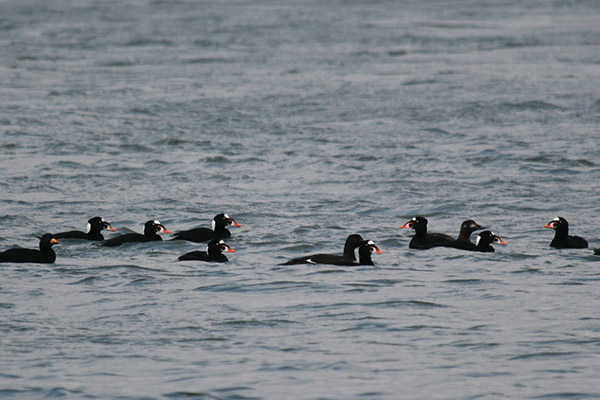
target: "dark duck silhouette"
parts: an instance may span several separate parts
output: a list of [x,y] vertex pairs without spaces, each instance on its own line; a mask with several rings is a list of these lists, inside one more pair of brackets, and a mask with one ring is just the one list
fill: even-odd
[[212,221],[212,229],[201,227],[177,232],[171,240],[184,240],[198,243],[216,239],[230,238],[231,234],[230,231],[225,227],[229,226],[238,227],[242,226],[226,214],[217,214]]
[[101,241],[105,239],[101,233],[102,230],[117,231],[106,221],[100,217],[94,217],[88,220],[87,228],[87,232],[77,231],[77,230],[65,232],[54,234],[54,237],[58,239],[80,239],[96,241]]
[[222,253],[225,252],[231,253],[236,252],[232,248],[225,244],[223,240],[219,239],[214,239],[208,243],[206,251],[195,251],[187,253],[177,258],[181,261],[190,260],[194,260],[210,262],[218,262],[220,263],[228,261],[228,258]]
[[449,235],[444,234],[440,233],[429,233],[438,238],[442,239],[446,239],[451,242],[456,241],[460,243],[472,243],[470,238],[472,233],[477,230],[484,229],[484,227],[479,225],[475,221],[471,220],[465,220],[461,225],[458,236],[456,239]]
[[555,236],[549,246],[560,249],[563,248],[587,248],[588,244],[586,240],[578,236],[573,236],[569,235],[569,228],[567,220],[561,217],[557,217],[544,226],[544,228],[555,229]]
[[144,228],[144,234],[132,233],[122,235],[103,241],[98,245],[112,247],[121,245],[125,243],[143,242],[158,241],[162,241],[162,238],[157,233],[171,233],[157,220],[150,220],[145,223]]
[[470,237],[472,233],[476,231],[485,228],[472,220],[465,220],[461,225],[459,235],[456,240],[460,242],[471,243]]
[[289,265],[310,263],[311,264],[321,264],[344,265],[357,265],[357,262],[355,254],[355,249],[362,245],[365,241],[359,234],[351,234],[347,238],[344,246],[343,255],[326,254],[322,253],[309,255],[293,259],[278,265]]
[[447,235],[439,233],[427,233],[427,226],[428,222],[426,218],[420,216],[416,216],[401,226],[400,229],[412,228],[415,232],[415,233],[409,244],[409,248],[418,249],[429,249],[435,247],[451,247],[455,239]]
[[496,250],[490,245],[493,243],[504,245],[506,244],[501,238],[490,231],[482,231],[478,236],[475,244],[470,242],[462,241],[457,241],[453,242],[449,247],[451,247],[463,250],[483,252],[493,252]]
[[52,234],[45,234],[40,238],[39,245],[39,249],[13,248],[0,253],[0,262],[29,263],[54,263],[56,259],[56,255],[52,247],[53,245],[59,243]]

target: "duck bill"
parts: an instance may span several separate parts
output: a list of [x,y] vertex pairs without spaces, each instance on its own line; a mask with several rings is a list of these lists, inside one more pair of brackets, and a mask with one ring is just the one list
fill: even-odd
[[115,231],[117,230],[114,228],[109,224],[107,224],[105,228],[106,230],[114,232]]
[[376,246],[374,246],[370,247],[374,250],[375,254],[382,254],[382,251]]
[[494,242],[500,245],[506,245],[506,244],[500,237],[496,236],[494,239]]
[[233,219],[232,222],[232,226],[235,227],[241,227],[241,225],[235,221]]
[[411,224],[412,221],[409,221],[407,222],[398,228],[403,229],[407,229],[412,227]]
[[170,234],[173,232],[168,231],[167,228],[161,225],[160,224],[161,232],[161,233]]
[[554,229],[553,225],[552,227],[552,222],[549,223],[543,226],[545,228]]
[[230,253],[234,253],[235,251],[235,250],[228,246],[227,247],[225,251],[226,252]]
[[49,243],[52,244],[57,244],[58,242],[55,238],[51,238]]

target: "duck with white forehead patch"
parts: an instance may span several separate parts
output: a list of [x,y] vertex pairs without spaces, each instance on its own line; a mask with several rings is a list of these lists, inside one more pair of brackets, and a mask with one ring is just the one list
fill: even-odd
[[171,240],[184,240],[197,243],[204,242],[215,239],[229,238],[231,235],[230,231],[226,228],[229,226],[238,227],[242,226],[226,214],[221,213],[215,216],[212,221],[212,229],[201,227],[177,232]]
[[134,243],[156,241],[162,241],[162,239],[157,233],[171,233],[158,220],[148,220],[144,226],[144,234],[132,233],[122,235],[103,241],[98,245],[112,247],[121,245],[125,243]]
[[409,244],[409,248],[423,250],[435,247],[451,247],[455,241],[453,238],[447,235],[438,233],[427,233],[427,226],[428,222],[426,218],[420,216],[416,216],[401,226],[400,229],[412,228],[415,232],[415,233]]
[[460,241],[456,241],[452,243],[449,247],[455,248],[463,250],[483,252],[493,252],[496,250],[490,245],[493,243],[502,245],[506,244],[501,238],[490,231],[482,231],[478,236],[475,244],[470,242]]
[[365,240],[359,247],[359,260],[358,265],[374,265],[374,264],[371,258],[372,253],[378,254],[382,254],[381,250],[376,246],[372,240]]
[[206,251],[195,251],[187,253],[179,257],[178,260],[183,261],[189,260],[193,260],[209,262],[217,262],[222,263],[228,261],[228,258],[222,253],[225,252],[232,253],[236,251],[227,245],[223,240],[219,239],[214,239],[208,243]]
[[81,239],[95,241],[101,241],[105,239],[101,233],[102,230],[116,231],[110,224],[102,218],[97,216],[88,220],[87,228],[87,232],[77,231],[77,230],[58,233],[53,235],[57,239]]
[[588,243],[583,237],[569,235],[569,225],[566,219],[561,217],[557,217],[544,226],[544,228],[555,229],[555,235],[550,245],[552,247],[560,249],[563,248],[588,248]]

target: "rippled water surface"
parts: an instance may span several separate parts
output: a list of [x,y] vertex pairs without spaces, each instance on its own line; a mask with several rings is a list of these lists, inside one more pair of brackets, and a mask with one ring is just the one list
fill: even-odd
[[[541,227],[559,214],[569,220],[572,232],[588,239],[591,247],[600,247],[600,157],[600,4],[595,1],[192,1],[66,1],[2,0],[0,8],[0,248],[37,246],[36,235],[85,228],[87,219],[100,214],[121,232],[140,232],[146,219],[158,219],[171,231],[209,225],[213,215],[225,211],[243,226],[232,229],[230,263],[176,262],[178,255],[206,246],[187,242],[146,243],[107,249],[66,239],[56,246],[57,262],[51,265],[3,264],[0,286],[0,397],[16,398],[397,399],[600,399],[600,258],[590,250],[553,250],[548,247],[554,233]],[[411,233],[397,228],[414,215],[427,216],[431,230],[457,234],[460,223],[469,217],[491,229],[508,243],[492,253],[467,253],[443,248],[421,251],[407,249]],[[317,252],[341,253],[344,239],[353,232],[373,240],[384,253],[373,256],[376,266],[277,265],[291,258]]]

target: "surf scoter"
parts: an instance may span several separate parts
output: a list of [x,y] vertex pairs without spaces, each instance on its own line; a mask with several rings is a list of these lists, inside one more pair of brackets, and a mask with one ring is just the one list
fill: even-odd
[[59,243],[52,234],[45,234],[40,238],[39,245],[40,250],[20,248],[12,248],[0,253],[0,262],[29,263],[54,263],[56,259],[56,255],[52,247],[53,245]]
[[196,228],[184,231],[177,232],[171,240],[184,240],[198,243],[216,239],[229,238],[232,234],[225,228],[228,226],[238,227],[242,226],[226,214],[217,214],[212,221],[212,229],[204,228]]
[[88,220],[87,228],[87,232],[77,231],[77,230],[65,232],[58,233],[54,235],[55,238],[60,239],[64,238],[67,239],[82,239],[96,241],[101,241],[105,239],[101,233],[102,230],[117,231],[106,221],[100,217],[94,217]]
[[447,247],[451,247],[463,250],[485,252],[493,252],[496,250],[490,245],[493,243],[504,245],[506,244],[501,238],[490,231],[482,231],[478,236],[475,244],[470,242],[460,241],[456,241]]
[[293,259],[278,265],[289,265],[310,263],[311,264],[321,264],[344,265],[356,265],[357,263],[355,253],[355,249],[360,246],[365,242],[359,234],[352,234],[347,237],[344,247],[343,255],[325,254],[315,254]]
[[550,245],[551,247],[558,248],[587,248],[588,244],[586,240],[578,236],[574,236],[568,235],[568,224],[567,220],[561,217],[557,217],[544,226],[544,228],[555,229],[555,235]]
[[369,240],[365,240],[359,247],[359,260],[358,265],[374,265],[374,264],[371,258],[372,253],[378,254],[382,254],[381,250],[375,245],[373,241]]
[[428,222],[426,218],[420,216],[416,216],[401,226],[400,229],[412,228],[415,232],[415,233],[409,244],[409,248],[418,249],[429,249],[433,247],[451,247],[451,244],[456,240],[448,235],[437,233],[427,233],[427,224]]
[[235,251],[220,239],[214,239],[208,243],[206,251],[195,251],[187,253],[177,258],[182,261],[187,260],[194,260],[212,262],[227,262],[228,258],[222,253],[227,252],[231,253]]
[[125,243],[138,242],[162,241],[162,238],[156,233],[171,233],[157,220],[150,220],[145,223],[144,230],[144,234],[132,233],[121,235],[101,242],[100,245],[112,247],[121,245]]

